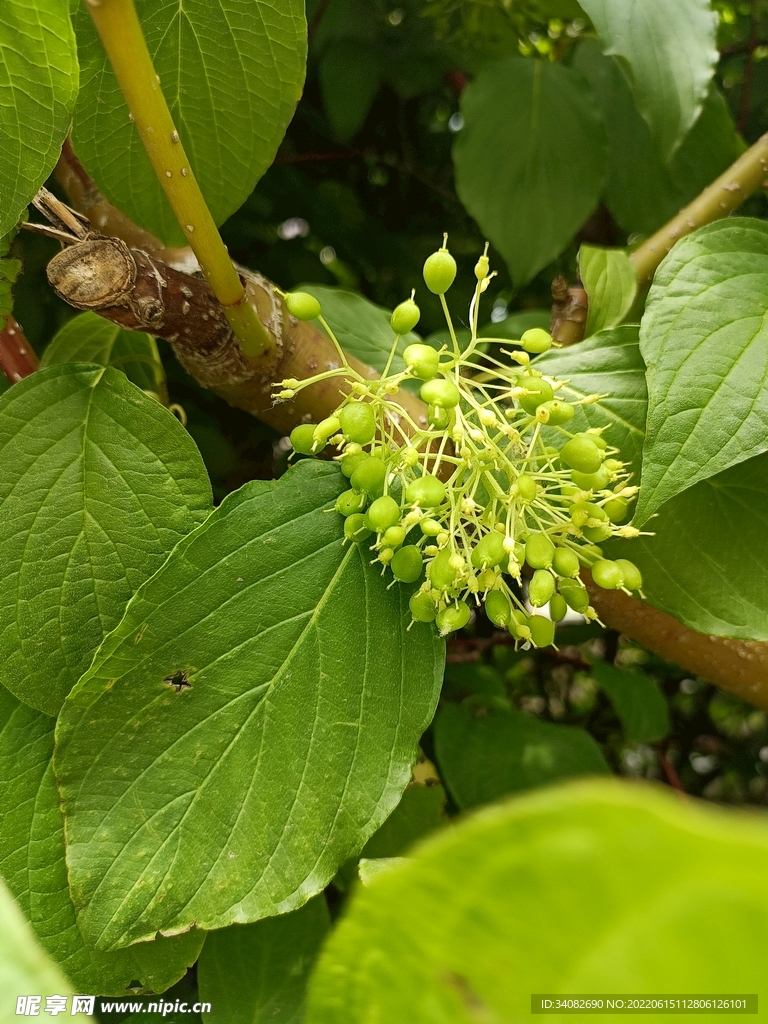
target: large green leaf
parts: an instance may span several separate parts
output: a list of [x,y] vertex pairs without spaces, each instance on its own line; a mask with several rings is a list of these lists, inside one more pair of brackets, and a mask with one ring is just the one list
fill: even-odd
[[[578,431],[593,427],[606,427],[606,439],[621,450],[622,456],[638,472],[643,441],[647,398],[643,363],[638,346],[638,329],[634,326],[624,326],[602,332],[579,344],[557,351],[553,350],[536,360],[536,367],[544,373],[569,382],[560,392],[566,399],[596,394],[603,396],[593,404],[577,407],[576,415],[569,425],[569,430]],[[562,444],[563,437],[552,432],[552,443]]]
[[51,765],[55,720],[21,703],[4,690],[0,694],[0,872],[32,926],[41,945],[78,991],[121,996],[139,987],[161,993],[181,977],[198,956],[205,934],[194,930],[183,935],[112,952],[102,952],[85,945],[76,923],[75,911],[69,895],[65,861],[63,821]]
[[615,59],[603,56],[595,39],[585,39],[576,46],[573,65],[588,78],[603,115],[608,139],[608,171],[604,196],[607,205],[616,220],[627,233],[650,234],[669,220],[730,165],[745,147],[737,133],[723,96],[714,84],[710,88],[700,115],[669,163],[665,164],[654,146],[648,126],[636,109],[631,91]]
[[663,159],[670,158],[698,117],[719,57],[716,43],[717,17],[707,0],[643,0],[639,2],[624,0],[580,0],[581,5],[592,21],[606,54],[616,57],[633,91],[637,108],[649,126],[654,141]]
[[468,808],[493,801],[507,794],[547,784],[570,776],[608,773],[610,769],[597,742],[583,728],[544,722],[514,709],[488,707],[486,702],[470,700],[461,705],[446,704],[441,707],[435,722],[435,746],[441,774],[459,808]]
[[165,404],[168,398],[166,378],[155,339],[146,333],[126,330],[92,312],[84,312],[71,318],[56,334],[46,348],[41,359],[41,367],[76,362],[85,362],[114,367],[124,372],[131,381],[143,390],[155,393]]
[[338,39],[331,43],[323,55],[320,66],[319,76],[324,109],[336,137],[346,142],[353,138],[362,127],[381,84],[380,53],[376,43],[350,39]]
[[53,169],[69,127],[78,89],[78,65],[75,39],[66,0],[3,0],[0,9],[0,140],[0,237],[13,229],[25,208]]
[[603,124],[585,79],[575,70],[541,60],[514,58],[486,65],[462,93],[461,108],[465,123],[453,147],[457,189],[465,206],[504,257],[515,285],[523,285],[560,253],[597,204],[605,177],[606,150]]
[[204,1016],[210,1024],[302,1024],[306,984],[321,944],[331,924],[325,898],[320,894],[299,909],[287,914],[246,925],[236,925],[210,933],[198,965],[200,999],[211,1003],[211,1011]]
[[633,304],[636,290],[636,274],[634,266],[624,250],[582,245],[579,252],[579,270],[581,279],[587,292],[589,305],[585,336],[589,337],[603,330],[619,325],[625,319]]
[[670,724],[668,704],[657,682],[651,677],[641,672],[625,670],[596,658],[592,664],[592,674],[611,702],[622,725],[625,737],[629,741],[646,743],[658,741],[666,736],[670,729]]
[[211,507],[210,485],[198,450],[175,417],[113,369],[70,363],[41,370],[16,384],[0,398],[0,562],[4,578],[0,603],[0,681],[25,702],[51,715],[57,712],[65,696],[85,670],[102,639],[118,623],[133,592],[160,566],[177,541],[205,518]]
[[[65,997],[70,1010],[72,1006],[70,999],[73,989],[36,941],[33,933],[1,879],[0,882],[0,990],[3,994],[3,1003],[0,1009],[0,1024],[12,1024],[19,1019],[17,1015],[17,998],[25,997],[24,1008],[20,1011],[23,1016],[27,1007],[26,998],[31,995],[38,997],[35,1015],[39,1017],[46,1004],[46,997],[56,995]],[[73,1015],[70,1011],[65,1019],[73,1018],[82,1022],[92,1021],[91,1017],[81,1012]]]
[[70,883],[85,938],[105,950],[192,925],[217,928],[291,910],[324,887],[342,862],[357,852],[397,803],[409,779],[418,739],[433,714],[442,675],[443,644],[431,626],[416,624],[409,632],[408,588],[387,590],[366,549],[342,544],[342,517],[329,512],[345,482],[337,467],[307,459],[276,482],[253,481],[229,496],[200,528],[180,542],[162,569],[143,586],[62,710],[57,731],[56,771],[65,804]]
[[768,452],[737,465],[686,490],[665,503],[646,527],[654,533],[634,540],[612,542],[604,546],[611,557],[627,557],[636,563],[644,575],[643,591],[649,602],[702,633],[768,641],[768,594],[765,581],[768,576]]
[[760,1002],[768,996],[765,962],[768,957],[768,830],[765,821],[702,805],[684,804],[661,789],[610,780],[577,783],[526,796],[483,811],[426,843],[412,856],[360,889],[326,946],[310,985],[307,1024],[470,1024],[529,1020],[533,993],[758,993]]
[[[274,157],[303,87],[306,51],[306,26],[303,0],[214,0],[181,4],[173,0],[136,0],[136,7],[163,91],[191,164],[216,223],[221,223],[243,203]],[[107,197],[139,224],[153,231],[168,244],[184,244],[184,239],[129,117],[129,112],[84,4],[75,20],[82,71],[82,85],[75,112],[73,142],[78,155]]]
[[768,310],[768,224],[753,219],[735,218],[706,226],[680,241],[659,267],[646,306],[640,334],[641,351],[647,366],[648,400],[647,434],[644,446],[642,488],[636,517],[642,523],[663,503],[694,484],[768,449],[768,370],[766,314]]

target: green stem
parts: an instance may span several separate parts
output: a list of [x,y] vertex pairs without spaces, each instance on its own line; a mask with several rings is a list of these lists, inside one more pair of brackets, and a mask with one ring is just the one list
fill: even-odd
[[766,133],[687,206],[629,255],[635,265],[639,286],[649,284],[658,266],[679,238],[704,225],[725,217],[744,202],[749,196],[761,188],[768,178],[768,133]]
[[133,121],[171,207],[188,241],[216,298],[220,303],[245,355],[254,360],[261,360],[273,354],[275,342],[258,318],[246,295],[242,282],[230,258],[196,180],[160,86],[134,5],[133,0],[90,0],[87,6],[128,106]]

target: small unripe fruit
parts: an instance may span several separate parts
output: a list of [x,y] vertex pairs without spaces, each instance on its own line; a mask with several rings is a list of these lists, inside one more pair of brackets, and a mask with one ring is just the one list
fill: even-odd
[[429,256],[425,262],[423,269],[424,280],[429,290],[435,294],[443,294],[449,289],[456,276],[457,268],[455,260],[445,247],[441,248]]
[[503,628],[507,628],[511,619],[512,613],[512,607],[509,599],[503,591],[496,590],[489,592],[486,596],[484,605],[486,614],[489,620],[498,627]]
[[422,508],[433,508],[438,506],[445,500],[445,485],[435,476],[426,474],[410,482],[406,489],[406,501]]
[[383,461],[375,457],[369,457],[354,470],[350,480],[352,487],[363,491],[374,498],[382,494],[386,475],[386,467]]
[[592,578],[597,585],[604,589],[613,590],[621,588],[624,582],[624,577],[620,566],[614,561],[604,559],[596,562],[592,567]]
[[582,527],[590,521],[598,520],[600,522],[606,522],[608,518],[606,512],[597,504],[590,502],[579,502],[571,504],[570,511],[570,517],[575,526]]
[[528,625],[532,642],[538,648],[547,647],[553,643],[555,634],[555,625],[550,619],[537,615],[531,615],[528,620]]
[[555,552],[552,565],[553,569],[559,576],[567,578],[572,578],[578,575],[580,567],[578,556],[572,549],[563,547],[558,547]]
[[290,438],[291,445],[295,451],[301,454],[310,455],[313,451],[315,424],[307,423],[309,424],[300,424],[291,431]]
[[446,635],[466,626],[470,619],[471,615],[469,606],[463,601],[458,601],[439,612],[436,618],[436,624],[441,635]]
[[611,523],[620,524],[626,519],[628,512],[628,502],[623,496],[618,496],[608,500],[603,507]]
[[552,337],[548,332],[540,328],[533,328],[524,332],[521,338],[521,343],[524,350],[529,353],[534,354],[538,354],[548,351],[552,344]]
[[438,612],[434,603],[427,593],[421,592],[417,592],[410,597],[409,607],[412,617],[415,621],[424,622],[433,622]]
[[575,411],[574,406],[567,402],[556,399],[542,403],[537,409],[537,414],[542,410],[546,411],[548,415],[548,424],[554,426],[561,425],[569,421],[573,418]]
[[555,551],[555,547],[549,537],[541,533],[537,533],[528,538],[525,547],[525,559],[533,569],[548,569],[552,564]]
[[594,473],[588,474],[580,472],[576,470],[572,470],[572,479],[577,486],[584,490],[601,490],[609,485],[611,478],[611,474],[603,465]]
[[612,532],[610,526],[601,526],[592,527],[586,526],[581,528],[581,532],[587,540],[593,543],[598,544],[606,540],[611,536]]
[[371,405],[365,402],[354,402],[343,407],[338,414],[341,429],[345,437],[350,441],[363,445],[369,444],[374,438],[376,426],[374,413]]
[[475,277],[480,283],[488,276],[490,263],[487,254],[483,253],[479,258],[474,268]]
[[422,532],[425,536],[432,537],[437,537],[443,530],[442,524],[435,520],[426,518],[428,519],[422,519],[419,525]]
[[400,506],[391,496],[387,495],[377,498],[373,501],[366,514],[366,525],[374,532],[381,533],[396,525],[400,518]]
[[428,382],[437,374],[439,366],[439,358],[437,350],[428,345],[420,343],[416,343],[406,347],[403,354],[403,358],[406,366],[415,377]]
[[409,545],[399,549],[395,552],[390,564],[393,574],[400,582],[413,583],[419,578],[422,572],[423,563],[421,553],[417,546]]
[[359,543],[371,536],[371,531],[365,526],[365,518],[363,514],[358,513],[349,516],[345,519],[344,528],[345,535],[348,539]]
[[549,604],[549,611],[552,621],[557,623],[563,620],[567,613],[568,608],[564,598],[559,594],[554,594],[551,598]]
[[616,559],[616,564],[619,568],[623,576],[624,583],[623,584],[625,588],[631,591],[641,590],[643,583],[642,574],[636,565],[628,559]]
[[365,452],[346,455],[341,459],[340,464],[342,472],[347,478],[351,477],[356,469],[370,457]]
[[349,489],[342,493],[337,499],[335,505],[336,511],[346,517],[363,511],[367,500],[365,495],[361,492],[353,489]]
[[284,298],[287,307],[292,316],[299,320],[305,321],[317,318],[321,313],[321,307],[319,301],[313,296],[305,292],[294,292],[292,293],[287,293]]
[[335,414],[324,419],[315,427],[313,436],[315,444],[319,446],[324,445],[330,437],[339,432],[340,428],[340,420]]
[[506,554],[503,535],[495,531],[483,537],[474,549],[471,556],[471,561],[474,568],[479,569],[497,566],[502,562]]
[[534,607],[541,607],[548,603],[555,590],[555,584],[553,576],[546,569],[539,569],[534,572],[529,585],[529,600]]
[[456,577],[457,569],[450,563],[451,555],[451,550],[447,548],[438,552],[433,561],[429,563],[427,570],[428,577],[434,588],[438,590],[446,590],[451,587]]
[[521,474],[516,481],[519,497],[523,502],[528,503],[532,502],[536,497],[538,489],[536,482],[533,478],[525,474]]
[[460,403],[460,391],[453,382],[446,379],[441,378],[427,381],[422,386],[419,393],[422,400],[429,405],[433,405],[445,409],[453,408]]
[[602,463],[601,451],[591,438],[584,435],[578,435],[566,443],[560,451],[560,459],[569,467],[583,473],[595,473],[600,467]]
[[411,297],[398,305],[391,314],[390,323],[392,330],[399,335],[405,335],[415,328],[420,318],[420,310]]
[[451,418],[451,414],[447,409],[433,405],[429,405],[427,415],[428,422],[434,429],[441,430],[445,430],[449,425]]
[[406,536],[406,531],[404,527],[395,525],[386,529],[382,539],[383,543],[387,546],[394,549],[403,544]]
[[589,606],[589,594],[584,586],[574,580],[564,580],[560,581],[558,585],[560,592],[566,603],[570,608],[579,613],[583,614]]
[[537,407],[542,404],[553,400],[553,391],[551,385],[546,381],[539,377],[528,376],[523,378],[519,381],[517,386],[525,389],[530,393],[520,396],[519,401],[522,408],[531,414],[535,414]]

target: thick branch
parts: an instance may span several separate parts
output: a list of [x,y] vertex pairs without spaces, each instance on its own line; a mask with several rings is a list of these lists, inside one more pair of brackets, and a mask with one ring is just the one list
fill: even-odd
[[36,355],[26,338],[22,329],[12,316],[6,316],[5,324],[0,334],[0,368],[10,383],[16,383],[32,373],[38,368],[39,363]]

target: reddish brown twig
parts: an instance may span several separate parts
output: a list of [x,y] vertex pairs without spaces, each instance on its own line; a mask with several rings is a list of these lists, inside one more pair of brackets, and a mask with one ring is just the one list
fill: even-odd
[[23,379],[39,368],[39,362],[37,356],[26,338],[22,329],[13,316],[8,316],[5,321],[5,326],[0,333],[0,368],[8,380],[13,384]]
[[666,779],[669,785],[676,790],[687,797],[688,795],[684,788],[677,772],[674,766],[667,756],[668,745],[665,741],[657,745],[657,751],[660,763]]

